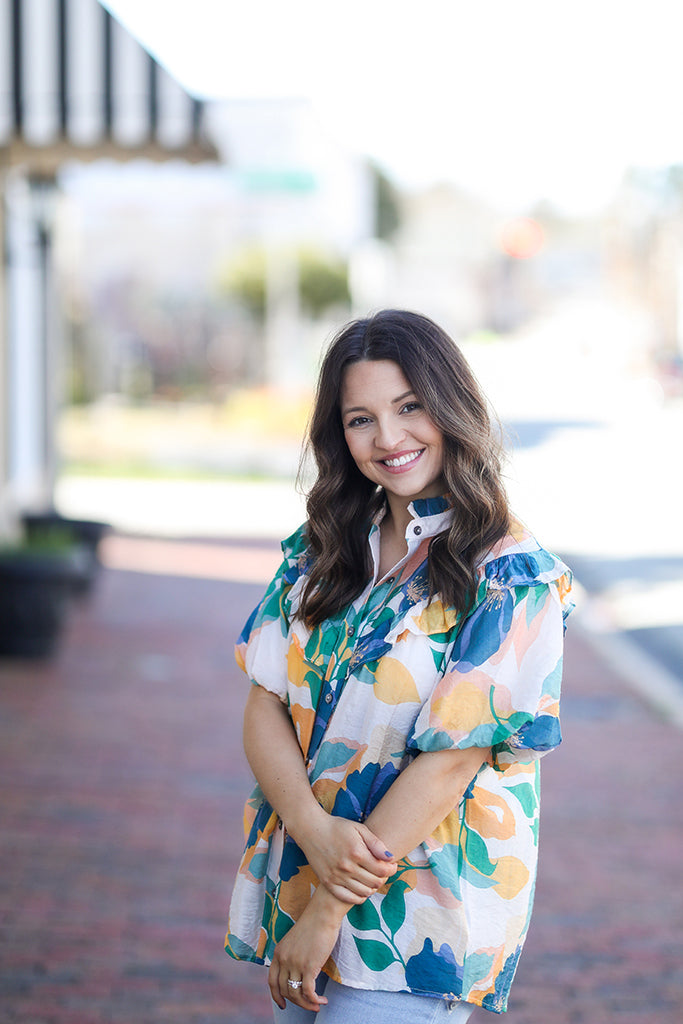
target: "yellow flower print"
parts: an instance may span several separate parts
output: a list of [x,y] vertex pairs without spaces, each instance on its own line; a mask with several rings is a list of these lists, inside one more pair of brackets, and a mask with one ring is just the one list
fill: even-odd
[[501,797],[486,790],[476,785],[473,789],[472,798],[466,802],[466,822],[472,828],[483,838],[510,839],[515,833],[515,819],[512,810]]
[[291,878],[286,886],[281,886],[278,898],[279,908],[296,921],[310,901],[311,897],[320,882],[309,864],[303,864]]
[[571,573],[566,573],[558,579],[557,584],[560,597],[563,604],[570,593],[572,589],[572,580]]
[[379,661],[373,687],[374,694],[377,699],[385,704],[394,705],[407,702],[421,703],[421,698],[413,677],[406,667],[398,660],[385,655]]
[[287,653],[287,662],[288,678],[292,685],[298,687],[304,687],[306,684],[306,675],[307,667],[302,647],[298,637],[293,632]]
[[443,696],[437,696],[432,705],[432,715],[436,720],[437,727],[445,727],[451,732],[469,733],[480,724],[491,721],[488,690],[490,686],[490,680],[480,672],[481,681],[486,683],[486,692],[479,688],[471,677],[458,677],[453,675],[444,678],[437,689],[437,693],[443,690]]
[[514,856],[502,856],[496,860],[495,876],[496,882],[495,891],[502,899],[509,900],[514,899],[529,881],[530,875],[529,870],[521,860]]
[[309,707],[305,707],[295,702],[290,704],[290,714],[302,751],[306,754],[309,748],[315,720],[315,710]]
[[457,620],[457,612],[453,607],[449,606],[444,607],[441,601],[435,600],[428,604],[421,614],[415,620],[421,631],[427,634],[440,633],[444,633],[451,629]]

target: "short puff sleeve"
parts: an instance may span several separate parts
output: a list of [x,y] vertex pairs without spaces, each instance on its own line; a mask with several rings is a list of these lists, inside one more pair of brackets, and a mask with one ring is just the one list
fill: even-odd
[[305,526],[301,526],[298,530],[282,543],[283,560],[260,602],[249,617],[238,639],[235,649],[235,656],[238,664],[247,674],[252,682],[278,695],[282,701],[287,701],[287,655],[289,643],[288,638],[294,593],[301,589],[308,560]]
[[553,573],[501,572],[489,567],[480,587],[478,604],[462,625],[444,674],[418,715],[408,744],[417,751],[492,747],[493,766],[501,771],[514,761],[531,761],[560,745],[559,703],[565,618],[572,606],[568,599],[572,574],[557,560],[563,572],[548,580]]

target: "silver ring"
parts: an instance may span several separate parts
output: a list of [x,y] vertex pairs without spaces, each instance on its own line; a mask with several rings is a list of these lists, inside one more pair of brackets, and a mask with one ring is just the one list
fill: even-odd
[[288,978],[287,982],[288,986],[293,989],[299,989],[302,985],[302,980],[298,980],[294,981]]

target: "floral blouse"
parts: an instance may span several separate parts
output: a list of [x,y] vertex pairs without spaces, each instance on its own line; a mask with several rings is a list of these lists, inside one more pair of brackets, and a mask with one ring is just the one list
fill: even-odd
[[[338,982],[357,988],[399,991],[463,1000],[503,1013],[529,923],[535,882],[539,818],[539,758],[560,743],[559,708],[564,619],[570,610],[570,570],[518,523],[480,562],[477,598],[465,617],[428,594],[427,558],[429,540],[447,527],[451,513],[444,499],[423,499],[412,502],[407,555],[385,578],[378,580],[379,526],[372,525],[369,538],[376,576],[352,604],[311,631],[295,616],[310,562],[304,526],[283,544],[284,562],[239,637],[237,659],[253,682],[277,694],[288,706],[316,798],[329,813],[361,822],[374,809],[401,770],[420,752],[477,747],[492,749],[459,803],[430,836],[398,864],[398,870],[377,893],[347,913],[325,972]],[[274,948],[306,906],[317,878],[257,785],[245,807],[246,844],[231,902],[226,951],[237,959],[269,964]]]

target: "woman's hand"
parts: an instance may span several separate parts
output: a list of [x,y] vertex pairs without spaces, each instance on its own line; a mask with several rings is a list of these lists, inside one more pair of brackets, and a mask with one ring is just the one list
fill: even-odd
[[[268,982],[273,1000],[281,1009],[285,1008],[287,999],[305,1009],[317,1012],[327,1001],[326,997],[318,995],[315,988],[316,979],[330,955],[336,941],[342,920],[349,907],[335,899],[324,888],[319,887],[297,922],[276,947],[268,974]],[[294,988],[287,984],[289,980],[302,982]]]
[[304,827],[300,824],[297,834],[290,832],[303,851],[310,865],[322,884],[338,900],[351,904],[360,904],[383,885],[396,871],[397,865],[391,854],[369,828],[361,823],[329,815],[320,807],[320,812],[309,818]]
[[268,801],[277,812],[293,839],[303,851],[317,876],[331,894],[350,903],[360,903],[379,888],[396,869],[391,855],[370,829],[362,824],[330,816],[319,804],[311,788],[303,756],[286,705],[274,694],[258,686],[251,686],[245,711],[244,732],[245,751],[251,767]]

